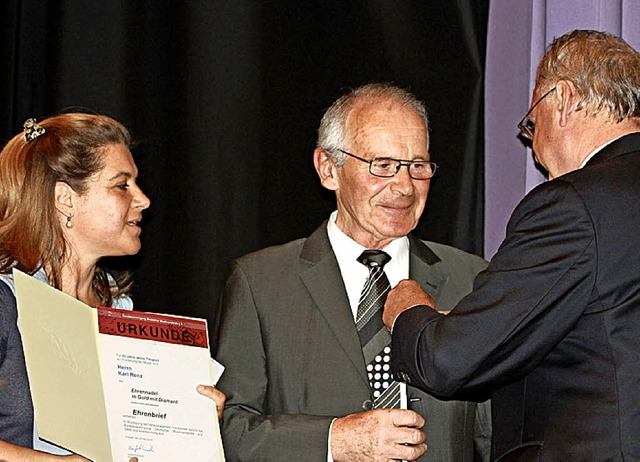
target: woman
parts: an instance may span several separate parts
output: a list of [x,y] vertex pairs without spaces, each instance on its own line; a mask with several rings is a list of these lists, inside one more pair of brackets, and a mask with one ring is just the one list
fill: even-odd
[[[91,306],[103,305],[132,310],[133,303],[126,293],[130,286],[129,275],[112,276],[101,265],[101,257],[137,254],[140,248],[140,224],[142,212],[149,207],[150,201],[136,183],[137,169],[129,149],[130,135],[122,125],[109,117],[89,114],[70,113],[49,118],[38,124],[31,118],[25,123],[24,132],[11,139],[0,154],[0,460],[13,461],[24,460],[37,461],[56,460],[62,457],[69,460],[86,460],[78,455],[59,456],[51,454],[70,454],[39,439],[34,428],[33,411],[17,320],[12,274],[13,267],[28,273]],[[198,386],[198,392],[214,400],[220,414],[225,400],[223,393],[210,386]]]

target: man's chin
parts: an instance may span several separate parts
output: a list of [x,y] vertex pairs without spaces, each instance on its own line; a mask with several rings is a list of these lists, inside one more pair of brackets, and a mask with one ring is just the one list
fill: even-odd
[[398,224],[386,226],[382,229],[380,229],[381,235],[385,236],[385,238],[393,240],[405,236],[411,232],[415,226],[409,226],[405,224]]

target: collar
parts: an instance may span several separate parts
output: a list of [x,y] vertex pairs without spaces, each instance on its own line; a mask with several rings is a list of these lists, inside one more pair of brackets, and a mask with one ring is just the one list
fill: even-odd
[[[336,225],[337,211],[333,211],[327,223],[327,233],[332,249],[335,254],[352,310],[356,313],[361,290],[368,276],[368,269],[356,260],[366,248],[352,239],[340,230]],[[390,242],[383,250],[391,256],[391,260],[386,264],[384,270],[393,288],[400,280],[409,278],[409,237],[403,236]]]
[[580,168],[598,163],[605,162],[610,159],[633,152],[637,152],[640,141],[640,132],[631,132],[613,139],[604,144],[587,156]]
[[593,157],[607,146],[621,138],[627,135],[622,135],[609,141],[603,144],[590,153],[583,161],[579,167],[579,169],[582,169]]
[[[0,274],[0,280],[6,283],[11,290],[15,298],[15,286],[13,273],[12,271],[8,273]],[[44,269],[40,268],[39,270],[35,272],[32,276],[36,279],[44,283],[49,284],[48,278]]]
[[[130,297],[126,295],[123,295],[113,299],[112,303],[112,307],[122,309],[133,310],[133,303]],[[0,274],[0,279],[7,284],[15,297],[15,286],[13,272],[2,274]],[[31,276],[45,284],[49,284],[48,276],[46,274],[45,270],[41,267]],[[115,281],[110,274],[107,273],[108,281],[113,285]]]

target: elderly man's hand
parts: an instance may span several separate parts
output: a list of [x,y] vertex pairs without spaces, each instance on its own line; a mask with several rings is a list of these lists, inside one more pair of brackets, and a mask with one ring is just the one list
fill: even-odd
[[435,303],[430,295],[423,291],[419,283],[413,280],[401,280],[398,285],[389,292],[385,305],[383,315],[383,321],[388,330],[390,331],[397,316],[408,308],[418,305],[426,305],[435,309]]
[[197,388],[198,393],[209,398],[214,401],[216,407],[218,420],[222,418],[224,407],[226,400],[226,395],[219,390],[213,386],[203,385],[199,385]]
[[425,422],[422,416],[412,410],[394,409],[377,409],[345,416],[334,421],[331,430],[331,453],[335,462],[368,462],[396,460],[412,461],[424,454],[427,449],[425,442],[425,434],[420,430]]

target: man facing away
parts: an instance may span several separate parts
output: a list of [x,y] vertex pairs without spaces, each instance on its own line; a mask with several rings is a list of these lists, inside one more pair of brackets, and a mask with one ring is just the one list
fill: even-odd
[[475,280],[473,293],[463,300],[446,317],[429,308],[435,304],[415,283],[405,281],[389,294],[384,320],[393,330],[393,365],[399,376],[440,396],[451,398],[476,398],[491,394],[493,415],[493,456],[498,460],[605,461],[640,460],[640,230],[640,54],[621,39],[603,32],[578,30],[554,40],[538,67],[531,108],[519,125],[524,136],[532,140],[536,160],[548,171],[550,180],[531,191],[515,209],[508,225],[506,238],[486,270]]
[[[484,260],[445,245],[422,241],[409,235],[422,214],[436,165],[429,161],[427,114],[423,104],[405,90],[384,84],[368,84],[340,97],[325,113],[319,131],[318,147],[314,152],[314,164],[322,185],[336,194],[337,211],[308,238],[255,252],[233,262],[221,297],[218,358],[227,368],[218,386],[228,397],[221,430],[228,460],[303,461],[370,461],[407,460],[468,461],[488,459],[490,425],[488,403],[439,401],[412,387],[405,388],[391,379],[388,363],[390,337],[382,323],[382,306],[389,286],[411,276],[433,292],[441,310],[452,306],[471,290],[473,277],[486,266]],[[408,409],[390,408],[403,403]]]

